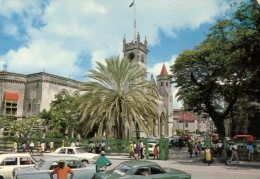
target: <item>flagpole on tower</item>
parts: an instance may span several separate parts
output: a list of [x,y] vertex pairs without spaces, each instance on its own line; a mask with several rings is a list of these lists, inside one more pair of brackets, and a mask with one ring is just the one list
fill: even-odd
[[135,0],[133,0],[131,4],[128,6],[130,7],[134,6],[134,41],[136,41],[136,5]]

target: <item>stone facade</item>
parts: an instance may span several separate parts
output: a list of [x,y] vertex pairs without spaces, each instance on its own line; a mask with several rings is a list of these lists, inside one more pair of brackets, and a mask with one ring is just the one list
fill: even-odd
[[[160,101],[158,101],[158,112],[160,115],[159,120],[155,121],[155,125],[153,133],[154,136],[158,136],[162,135],[167,136],[171,136],[173,135],[173,131],[175,131],[174,127],[174,123],[172,115],[173,111],[173,100],[171,80],[170,75],[169,76],[165,65],[163,65],[162,69],[161,74],[157,76],[156,81],[152,78],[157,85],[159,90],[160,97]],[[123,40],[123,49],[124,57],[130,61],[134,61],[138,62],[141,68],[145,68],[146,70],[147,56],[148,50],[147,48],[148,44],[145,38],[143,44],[140,40],[140,36],[138,32],[137,37],[134,41],[127,43],[125,37]],[[125,134],[129,137],[133,137],[135,133],[133,124],[130,130],[128,130],[128,134]],[[145,137],[144,133],[139,134],[143,137]]]
[[15,116],[19,118],[25,117],[31,115],[35,115],[44,109],[49,110],[50,106],[52,100],[54,100],[56,94],[63,93],[74,95],[79,95],[80,85],[81,82],[67,78],[62,77],[50,74],[43,72],[26,75],[14,73],[12,73],[5,71],[0,72],[0,83],[1,81],[0,92],[1,116],[6,114],[5,101],[6,101],[5,93],[11,93],[18,94],[17,107],[17,112]]

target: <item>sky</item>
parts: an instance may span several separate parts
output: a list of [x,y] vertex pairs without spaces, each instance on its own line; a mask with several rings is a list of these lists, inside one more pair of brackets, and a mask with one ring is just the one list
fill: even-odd
[[[103,62],[106,58],[118,55],[122,56],[122,41],[125,34],[127,42],[132,41],[134,36],[134,29],[133,25],[134,13],[134,6],[130,7],[129,6],[133,0],[0,0],[0,70],[4,69],[3,65],[7,65],[7,71],[12,72],[26,74],[41,72],[45,72],[70,78],[82,81],[87,81],[86,75],[90,69],[95,68],[97,62]],[[229,8],[229,0],[135,0],[135,5],[136,27],[141,37],[142,42],[146,36],[148,43],[147,69],[149,74],[159,75],[163,64],[165,64],[170,74],[170,67],[181,52],[186,49],[192,49],[198,44],[204,40],[211,26],[219,19],[224,17]],[[181,105],[175,98],[173,107],[178,109]],[[177,90],[173,87],[173,93],[175,96]]]

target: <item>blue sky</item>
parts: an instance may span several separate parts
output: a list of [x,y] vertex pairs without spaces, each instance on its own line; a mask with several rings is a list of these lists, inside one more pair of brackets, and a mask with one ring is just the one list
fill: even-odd
[[[122,40],[125,33],[127,42],[133,40],[133,7],[128,7],[132,0],[60,0],[56,1],[50,0],[0,0],[0,70],[4,64],[8,64],[7,71],[28,74],[42,71],[82,81],[86,81],[85,75],[89,69],[94,68],[96,61],[103,62],[105,58],[117,55],[122,55]],[[146,35],[149,52],[147,61],[148,71],[156,76],[159,74],[163,64],[165,63],[169,71],[169,67],[174,63],[174,59],[185,49],[191,49],[197,44],[203,40],[208,32],[209,27],[213,25],[216,20],[222,18],[226,13],[229,7],[228,0],[135,0],[136,6],[137,31],[139,31],[141,36],[142,41]],[[180,105],[175,100],[174,107],[178,107]],[[176,94],[176,89],[173,89],[173,93]]]

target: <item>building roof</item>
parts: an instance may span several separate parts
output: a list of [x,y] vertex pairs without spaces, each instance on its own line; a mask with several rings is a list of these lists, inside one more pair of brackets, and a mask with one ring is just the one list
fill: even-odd
[[18,93],[10,92],[5,92],[4,95],[4,99],[7,100],[13,100],[17,101],[19,98],[19,97]]
[[165,65],[164,63],[161,71],[160,76],[168,76],[168,73]]
[[179,122],[184,122],[182,121],[189,122],[194,122],[197,118],[198,117],[189,112],[184,112],[182,116],[179,120]]

